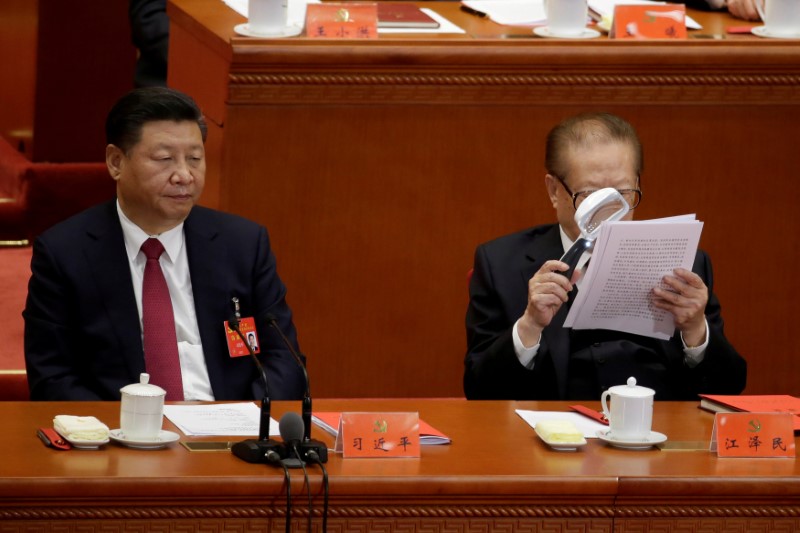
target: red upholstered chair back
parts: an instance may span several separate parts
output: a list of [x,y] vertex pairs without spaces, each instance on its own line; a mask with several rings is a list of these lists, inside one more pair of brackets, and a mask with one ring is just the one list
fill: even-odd
[[29,392],[26,373],[23,371],[0,371],[0,401],[25,401],[29,400]]
[[0,137],[0,240],[31,240],[54,224],[86,208],[115,197],[115,182],[110,178],[105,163],[32,163]]

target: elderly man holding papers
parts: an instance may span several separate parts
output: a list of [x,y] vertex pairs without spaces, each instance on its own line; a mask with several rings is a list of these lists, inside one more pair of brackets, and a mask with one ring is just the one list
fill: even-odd
[[464,387],[468,399],[565,400],[596,400],[606,388],[625,383],[628,377],[635,376],[639,384],[654,389],[658,400],[696,400],[698,393],[739,394],[745,387],[746,363],[724,336],[720,304],[712,290],[713,277],[709,256],[698,250],[692,270],[678,269],[662,280],[669,289],[653,288],[652,304],[674,316],[676,329],[671,339],[663,340],[611,330],[578,330],[563,328],[579,276],[568,279],[562,274],[569,267],[558,260],[580,235],[574,219],[575,209],[592,191],[607,187],[616,188],[634,209],[641,199],[640,178],[643,161],[641,145],[633,127],[621,118],[606,113],[591,113],[569,118],[551,130],[547,140],[545,184],[559,224],[539,226],[482,244],[476,251],[466,321],[468,348],[465,364]]

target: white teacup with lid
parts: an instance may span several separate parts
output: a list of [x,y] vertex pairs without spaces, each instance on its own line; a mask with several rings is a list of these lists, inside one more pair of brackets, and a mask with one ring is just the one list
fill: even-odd
[[160,387],[149,383],[149,373],[140,373],[140,383],[131,384],[120,389],[121,395],[120,430],[123,437],[128,440],[143,441],[154,441],[158,439],[163,424],[163,410],[166,391]]
[[[647,387],[637,386],[635,377],[629,377],[626,385],[612,386],[600,396],[604,414],[609,421],[609,437],[618,440],[645,440],[650,436],[652,423],[653,406],[655,391]],[[608,404],[609,396],[611,401],[610,410]]]

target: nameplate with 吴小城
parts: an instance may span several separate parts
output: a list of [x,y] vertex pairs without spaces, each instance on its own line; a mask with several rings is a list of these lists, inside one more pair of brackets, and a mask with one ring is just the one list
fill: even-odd
[[793,425],[793,415],[789,413],[744,412],[740,413],[716,413],[712,434],[710,451],[716,451],[719,457],[773,457],[792,458],[796,455]]
[[375,412],[345,412],[341,414],[334,451],[343,453],[343,458],[420,458],[419,414],[415,412],[393,412],[389,413]]
[[324,3],[322,4],[308,4],[306,14],[306,35],[310,38],[343,39],[369,39],[378,37],[377,28],[377,21],[378,17],[376,4],[360,4]]

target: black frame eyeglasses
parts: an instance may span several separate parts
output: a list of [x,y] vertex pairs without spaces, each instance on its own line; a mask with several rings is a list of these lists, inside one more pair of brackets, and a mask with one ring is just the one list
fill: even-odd
[[[580,203],[591,194],[597,191],[595,190],[586,190],[573,193],[562,178],[554,174],[550,174],[557,179],[571,198],[573,206],[576,210]],[[641,201],[642,197],[642,191],[638,188],[634,189],[616,189],[628,204],[630,209],[635,209]]]

